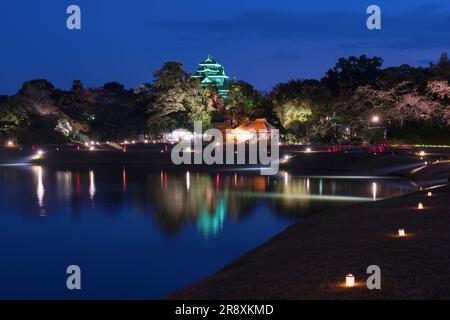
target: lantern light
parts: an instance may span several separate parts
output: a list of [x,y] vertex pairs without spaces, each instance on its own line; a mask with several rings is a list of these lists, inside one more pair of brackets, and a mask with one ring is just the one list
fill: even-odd
[[425,156],[425,151],[420,151],[419,155],[422,157]]
[[432,196],[432,192],[430,190],[427,194],[428,197],[431,197]]
[[32,160],[39,160],[43,157],[41,156],[45,153],[42,150],[38,150],[34,156],[32,156]]
[[355,278],[353,274],[347,274],[346,277],[346,286],[349,287],[353,287],[355,284]]
[[14,142],[10,140],[10,141],[7,142],[7,146],[12,147],[14,146]]
[[421,210],[425,209],[424,208],[423,202],[422,204],[421,201],[418,205],[418,209]]
[[399,237],[405,237],[406,235],[405,230],[403,229],[399,229],[398,232]]

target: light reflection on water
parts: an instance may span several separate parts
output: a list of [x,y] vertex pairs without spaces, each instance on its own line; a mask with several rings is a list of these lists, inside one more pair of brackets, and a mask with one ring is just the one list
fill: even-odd
[[[318,177],[310,178],[293,176],[283,170],[278,176],[259,176],[216,173],[212,174],[193,172],[186,171],[184,175],[179,172],[169,172],[162,169],[159,174],[151,171],[145,174],[145,183],[142,176],[131,183],[138,183],[140,188],[148,191],[146,197],[140,197],[141,193],[134,194],[133,201],[148,202],[158,209],[156,215],[162,219],[169,217],[168,222],[177,224],[174,220],[184,221],[188,218],[197,224],[202,234],[207,236],[219,233],[224,220],[228,216],[237,217],[246,215],[257,201],[265,200],[276,208],[274,215],[301,218],[309,214],[308,210],[325,209],[321,202],[332,202],[334,206],[340,203],[355,203],[381,200],[386,197],[396,196],[416,189],[410,183],[398,179],[373,181],[376,177],[361,179],[340,176],[335,179],[330,176],[323,178]],[[82,201],[83,179],[87,176],[88,199],[93,207],[96,201],[96,178],[94,169],[72,171],[48,169],[54,175],[47,178],[47,183],[56,185],[56,194],[48,197],[59,202]],[[45,189],[43,176],[45,169],[40,166],[31,166],[36,183],[37,207],[41,216],[46,216],[46,210],[44,205]],[[122,195],[115,193],[116,200],[127,196],[127,169],[122,167]],[[116,180],[106,178],[101,184],[106,184],[105,190]],[[155,176],[159,176],[159,188],[155,188]],[[105,169],[99,169],[103,174]]]
[[[12,245],[0,247],[0,274],[8,275],[0,290],[0,297],[31,298],[158,298],[176,289],[208,275],[235,258],[265,241],[291,224],[317,212],[331,208],[397,196],[417,189],[410,183],[400,179],[379,179],[375,177],[346,177],[296,176],[282,171],[276,176],[257,176],[246,173],[203,173],[192,171],[149,170],[143,167],[106,167],[61,169],[34,166],[30,167],[0,167],[0,241]],[[70,295],[56,277],[64,266],[79,262],[94,279],[90,280],[93,284],[78,295]],[[22,282],[19,266],[25,261],[37,276]],[[124,281],[118,288],[107,281],[118,273]],[[107,262],[111,272],[102,273]],[[15,290],[23,285],[25,290]]]

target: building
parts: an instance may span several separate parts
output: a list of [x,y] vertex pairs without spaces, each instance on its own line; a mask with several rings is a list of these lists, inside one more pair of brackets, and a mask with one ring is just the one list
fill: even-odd
[[229,88],[230,82],[230,78],[225,74],[224,67],[216,61],[209,55],[206,59],[200,63],[196,71],[192,76],[193,78],[197,78],[201,80],[201,85],[205,87],[209,85],[216,86],[219,93],[224,99],[228,99]]
[[253,121],[246,121],[241,124],[233,130],[233,134],[234,138],[237,142],[248,140],[255,138],[262,139],[270,139],[272,132],[275,128],[264,118],[260,118]]

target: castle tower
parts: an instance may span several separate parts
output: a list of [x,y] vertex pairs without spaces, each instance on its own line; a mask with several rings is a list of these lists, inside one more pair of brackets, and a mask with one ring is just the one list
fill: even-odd
[[211,84],[216,86],[220,95],[225,99],[227,99],[229,91],[230,78],[226,75],[223,66],[215,61],[209,54],[207,58],[200,63],[196,71],[192,76],[194,78],[199,78],[201,81],[201,85],[204,86]]

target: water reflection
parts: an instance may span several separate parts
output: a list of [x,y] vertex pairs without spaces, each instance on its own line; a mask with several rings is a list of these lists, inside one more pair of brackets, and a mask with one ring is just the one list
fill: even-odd
[[372,184],[372,189],[373,201],[376,201],[377,199],[377,184],[378,183],[374,182]]
[[96,192],[95,181],[94,171],[93,170],[89,170],[89,197],[91,201],[94,201],[95,196]]
[[43,170],[41,166],[33,166],[32,169],[34,172],[36,176],[37,183],[36,192],[39,210],[39,212],[41,216],[45,216],[46,212],[44,206],[44,200],[45,190],[43,182]]
[[[0,273],[4,275],[0,292],[0,298],[74,298],[73,292],[61,290],[60,267],[75,263],[84,263],[87,272],[98,281],[83,290],[83,298],[128,299],[140,299],[159,298],[178,288],[183,287],[218,270],[222,266],[259,245],[298,220],[324,210],[357,202],[374,201],[416,190],[412,183],[399,179],[379,179],[372,177],[299,176],[286,172],[268,177],[251,175],[249,171],[234,173],[152,170],[144,166],[106,166],[87,167],[82,165],[69,168],[0,166],[0,239],[3,244],[0,254]],[[120,274],[122,285],[111,281],[111,274]],[[34,266],[26,272],[32,273],[23,276],[23,264]],[[180,260],[184,269],[180,273]]]
[[[411,183],[398,179],[379,179],[368,177],[359,179],[340,177],[302,177],[283,172],[276,176],[263,176],[234,173],[229,174],[217,173],[150,171],[140,168],[99,168],[68,170],[60,170],[33,166],[31,170],[35,176],[38,213],[42,215],[57,214],[60,206],[69,206],[72,213],[81,213],[93,207],[94,200],[98,211],[103,209],[109,214],[132,212],[142,215],[151,214],[159,230],[167,234],[179,233],[183,228],[195,224],[200,234],[207,238],[219,234],[223,228],[226,220],[241,220],[254,213],[256,207],[262,205],[278,217],[294,221],[319,211],[356,202],[374,201],[416,190]],[[25,173],[29,169],[21,168],[14,171]],[[14,179],[13,175],[8,175],[8,179]],[[47,203],[46,209],[43,202]]]

